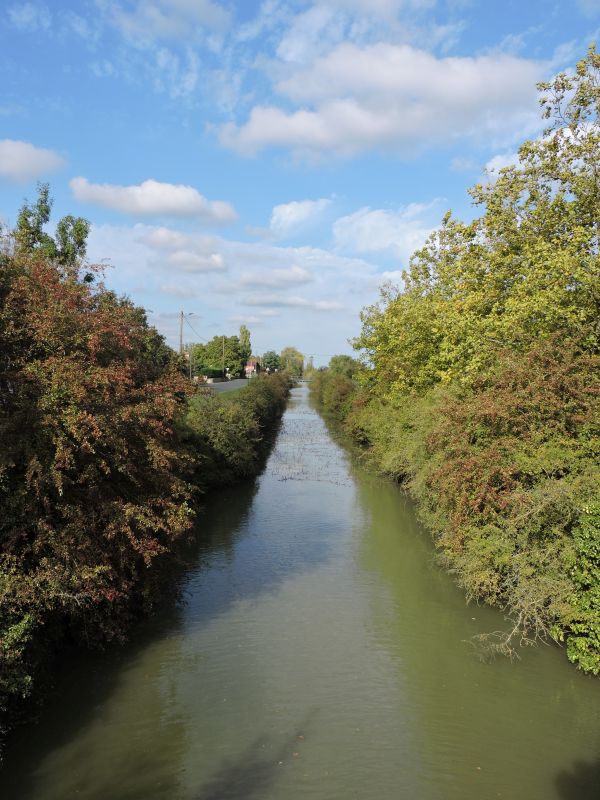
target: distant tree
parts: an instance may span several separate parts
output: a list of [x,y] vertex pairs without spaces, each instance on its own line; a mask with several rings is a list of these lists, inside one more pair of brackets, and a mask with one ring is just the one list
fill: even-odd
[[192,348],[192,368],[195,373],[202,372],[203,368],[222,371],[224,366],[231,376],[239,376],[243,374],[246,359],[243,354],[238,336],[221,336],[216,336],[205,344],[195,344]]
[[262,365],[263,369],[273,371],[280,369],[281,363],[280,357],[275,351],[271,350],[264,353],[262,357]]
[[332,373],[342,375],[348,378],[352,378],[356,373],[360,366],[360,362],[352,357],[347,355],[335,355],[330,360],[329,365],[329,369]]
[[251,335],[249,329],[245,325],[241,325],[239,331],[240,352],[244,363],[250,358],[252,350],[251,345]]
[[283,349],[280,355],[281,367],[288,370],[296,377],[300,377],[303,373],[304,363],[304,355],[294,347],[288,346]]

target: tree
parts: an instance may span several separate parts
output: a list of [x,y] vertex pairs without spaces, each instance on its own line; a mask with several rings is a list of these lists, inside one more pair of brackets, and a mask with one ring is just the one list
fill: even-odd
[[205,344],[195,344],[192,348],[192,367],[195,373],[201,372],[204,367],[222,372],[224,366],[231,376],[239,376],[243,374],[246,359],[243,354],[238,336],[216,336]]
[[57,222],[55,239],[45,232],[44,228],[49,222],[53,202],[49,195],[49,184],[38,184],[38,197],[34,205],[24,204],[19,213],[14,234],[18,252],[30,254],[37,251],[50,259],[55,260],[65,266],[75,267],[81,263],[85,257],[90,226],[88,221],[80,217],[66,216]]
[[264,353],[262,357],[262,365],[263,369],[273,372],[280,369],[281,365],[281,361],[279,355],[275,351],[271,350]]
[[348,355],[335,355],[330,360],[328,367],[331,373],[341,375],[352,379],[360,367],[360,362]]
[[482,370],[493,368],[499,344],[524,353],[539,340],[556,335],[577,343],[588,352],[597,352],[600,330],[599,246],[600,185],[600,129],[597,123],[600,103],[600,57],[592,46],[586,58],[579,62],[574,76],[561,74],[551,83],[541,83],[543,115],[552,122],[541,138],[521,145],[516,164],[502,169],[496,179],[476,186],[470,192],[483,214],[467,224],[453,218],[450,211],[424,247],[413,255],[402,292],[388,285],[382,292],[381,303],[363,311],[363,330],[355,345],[364,349],[374,369],[371,377],[385,390],[410,391],[422,394],[438,383],[468,382]]
[[280,355],[280,360],[282,368],[290,371],[293,376],[297,377],[301,377],[303,373],[304,359],[304,355],[294,347],[288,346],[283,349]]
[[511,630],[495,642],[494,648],[506,652],[515,638],[549,636],[567,643],[567,656],[585,670],[600,675],[600,469],[600,404],[597,390],[600,349],[600,58],[593,45],[574,71],[539,85],[543,115],[550,123],[542,136],[519,147],[517,162],[470,191],[480,215],[466,224],[448,213],[424,247],[412,256],[402,290],[390,285],[383,288],[380,303],[364,310],[357,348],[363,348],[371,369],[360,370],[364,394],[340,409],[380,467],[409,487],[446,560],[471,597],[500,605],[515,620]]
[[184,478],[189,458],[177,435],[189,387],[178,371],[177,358],[145,317],[143,310],[103,287],[81,279],[75,265],[49,257],[35,224],[29,250],[22,244],[15,256],[0,255],[0,486],[0,717],[8,709],[10,697],[24,697],[32,684],[32,665],[47,639],[68,630],[72,638],[88,641],[120,637],[132,595],[142,599],[147,567],[191,525],[190,490]]
[[251,344],[251,337],[249,329],[245,325],[241,325],[239,331],[240,353],[245,364],[250,357],[252,351]]

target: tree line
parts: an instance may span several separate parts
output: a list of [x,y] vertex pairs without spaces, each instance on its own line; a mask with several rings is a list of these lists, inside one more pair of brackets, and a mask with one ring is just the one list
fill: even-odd
[[250,332],[245,325],[240,325],[239,335],[217,335],[205,343],[194,343],[186,345],[185,352],[189,373],[193,377],[200,376],[204,378],[244,378],[246,365],[252,360],[258,367],[257,371],[263,371],[269,374],[285,370],[294,377],[301,377],[304,369],[304,355],[294,347],[284,347],[280,354],[273,350],[268,350],[261,356],[252,354],[251,337]]
[[362,311],[362,331],[355,343],[363,364],[351,364],[345,373],[334,364],[312,384],[327,411],[344,424],[380,469],[408,488],[433,536],[443,563],[454,573],[470,598],[502,607],[513,621],[507,633],[488,638],[488,649],[511,652],[515,642],[549,638],[565,644],[568,658],[586,672],[600,674],[600,263],[600,56],[593,46],[573,71],[539,85],[542,113],[548,124],[543,135],[520,146],[515,162],[470,191],[479,215],[469,223],[457,219],[449,212],[424,247],[412,256],[402,287],[384,286],[378,303]]
[[190,383],[182,360],[148,322],[144,310],[105,287],[100,271],[85,262],[88,222],[68,216],[58,223],[54,237],[45,232],[52,208],[47,186],[41,186],[37,202],[21,209],[15,231],[4,231],[0,251],[0,577],[0,733],[32,693],[39,667],[67,641],[90,646],[122,637],[133,618],[153,603],[158,567],[171,554],[177,542],[191,535],[202,535],[194,513],[203,494],[213,486],[254,474],[260,467],[260,456],[271,429],[283,410],[291,383],[288,372],[258,378],[233,399],[214,397]]

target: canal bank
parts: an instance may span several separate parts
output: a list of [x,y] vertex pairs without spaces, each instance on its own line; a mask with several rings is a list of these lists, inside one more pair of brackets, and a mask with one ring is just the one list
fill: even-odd
[[203,538],[190,569],[180,579],[180,599],[142,627],[129,646],[71,664],[38,725],[20,729],[0,773],[0,796],[5,800],[126,800],[243,800],[370,798],[381,800],[476,800],[499,797],[511,800],[586,800],[596,797],[600,767],[600,699],[597,682],[574,672],[556,648],[524,649],[520,661],[479,662],[471,644],[473,636],[505,625],[501,613],[467,605],[450,578],[435,567],[429,536],[418,526],[409,502],[395,486],[361,471],[329,434],[301,388],[295,390],[265,471],[256,482],[225,490],[209,502],[202,518]]

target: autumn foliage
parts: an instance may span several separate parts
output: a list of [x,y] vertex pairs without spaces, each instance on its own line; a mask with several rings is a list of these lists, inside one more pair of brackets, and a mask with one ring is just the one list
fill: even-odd
[[0,456],[0,647],[0,696],[27,694],[32,675],[24,667],[55,625],[66,627],[75,639],[98,640],[120,635],[130,598],[147,566],[190,526],[190,488],[183,478],[188,456],[178,445],[174,433],[188,391],[175,360],[141,310],[88,279],[81,281],[71,268],[67,269],[39,254],[3,257],[0,266],[0,428],[3,446]]
[[182,373],[179,359],[147,321],[143,310],[105,288],[94,270],[83,265],[81,246],[72,258],[59,258],[48,237],[39,236],[39,230],[23,246],[18,236],[8,240],[0,260],[0,594],[0,730],[31,689],[40,663],[65,640],[92,645],[123,637],[136,612],[151,604],[156,582],[153,569],[193,525],[195,505],[207,487],[255,473],[259,466],[258,452],[268,424],[281,414],[290,387],[285,376],[260,380],[236,402],[198,395]]
[[321,379],[319,393],[325,407],[337,413],[380,470],[407,486],[436,541],[442,561],[450,568],[471,598],[501,606],[512,621],[507,633],[489,638],[490,649],[511,653],[516,642],[552,638],[565,643],[569,658],[585,671],[600,674],[600,183],[600,57],[593,46],[573,71],[541,86],[543,116],[551,122],[543,137],[523,144],[516,163],[470,191],[480,214],[467,224],[447,214],[441,226],[412,258],[402,287],[384,286],[380,303],[364,310],[357,344],[365,364],[351,395],[334,374]]

